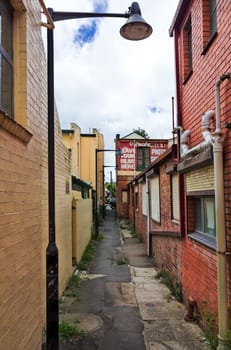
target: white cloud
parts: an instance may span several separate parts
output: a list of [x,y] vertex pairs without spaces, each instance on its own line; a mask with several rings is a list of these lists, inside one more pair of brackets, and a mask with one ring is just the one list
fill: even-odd
[[[144,19],[153,26],[153,35],[147,39],[137,42],[131,42],[124,39],[119,35],[119,30],[126,20],[122,18],[104,18],[99,21],[99,31],[93,42],[81,48],[74,44],[74,32],[80,25],[90,20],[86,19],[57,22],[54,34],[55,42],[55,96],[62,128],[69,128],[71,122],[76,122],[81,128],[82,132],[87,132],[93,128],[98,128],[104,134],[105,148],[114,148],[114,138],[117,133],[123,136],[140,127],[146,131],[151,138],[171,138],[172,98],[175,94],[173,38],[169,37],[168,32],[179,0],[169,0],[157,1],[143,0],[139,2]],[[55,11],[93,11],[95,2],[90,0],[45,0],[47,7],[53,7]],[[109,0],[107,12],[124,13],[130,5],[130,1],[125,4],[124,0]],[[105,152],[105,164],[112,164],[114,155]],[[150,106],[156,107],[159,113],[150,112]]]

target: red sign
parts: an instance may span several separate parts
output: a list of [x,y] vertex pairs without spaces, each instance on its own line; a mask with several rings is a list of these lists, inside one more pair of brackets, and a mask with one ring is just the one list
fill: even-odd
[[137,147],[150,147],[150,163],[157,159],[162,153],[164,153],[167,148],[168,142],[164,140],[162,141],[145,141],[145,142],[129,140],[123,140],[118,140],[117,142],[116,149],[120,149],[120,154],[117,158],[117,162],[118,170],[132,171],[136,170],[136,151]]

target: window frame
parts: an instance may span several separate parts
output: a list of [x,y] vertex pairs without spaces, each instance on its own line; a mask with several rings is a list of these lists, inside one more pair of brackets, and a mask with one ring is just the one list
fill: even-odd
[[160,211],[160,179],[159,174],[155,176],[154,176],[150,179],[151,197],[151,219],[159,223],[161,222]]
[[138,189],[138,185],[136,185],[135,188],[134,198],[135,202],[135,210],[138,211],[139,209],[139,200]]
[[[206,191],[209,193],[199,193],[191,194],[187,196],[187,217],[188,215],[187,221],[187,225],[188,237],[199,242],[200,243],[212,249],[216,249],[216,227],[215,206],[215,195],[211,192],[213,191]],[[214,227],[214,235],[209,234],[200,229],[196,228],[196,220],[195,215],[196,217],[195,208],[195,203],[199,198],[202,202],[202,203],[208,199],[212,199],[213,201],[214,215],[213,213]],[[206,223],[204,221],[203,223],[203,228],[205,224]],[[205,215],[203,219],[203,222],[205,219]],[[204,206],[203,209],[204,211]]]
[[193,71],[193,59],[192,40],[192,31],[191,14],[190,14],[187,20],[183,29],[183,55],[184,63],[183,76],[184,82],[182,83],[186,84]]
[[0,127],[27,145],[33,136],[33,134],[27,129],[28,125],[27,112],[28,114],[27,105],[27,77],[28,73],[27,64],[27,10],[22,0],[18,0],[17,2],[12,2],[11,6],[13,13],[13,95],[12,99],[13,115],[11,116],[3,110],[0,109]]
[[[13,119],[14,113],[14,63],[13,59],[14,45],[14,10],[10,3],[4,0],[0,0],[0,14],[2,14],[0,17],[0,28],[2,37],[5,38],[6,43],[3,42],[2,38],[0,38],[0,62],[1,66],[0,73],[0,110],[11,118]],[[7,78],[7,82],[4,82],[4,71]],[[9,90],[10,91],[4,91],[4,85],[6,89],[7,85]],[[5,31],[7,31],[8,35],[5,35]]]
[[179,197],[179,177],[178,173],[173,173],[175,174],[171,174],[171,216],[173,221],[175,221],[179,222],[180,218],[180,214]]
[[216,37],[217,35],[217,1],[215,0],[203,0],[202,10],[203,24],[203,49],[201,54],[204,55],[207,51]]
[[217,31],[217,4],[216,0],[209,0],[209,9],[210,27],[210,39]]
[[147,216],[147,196],[146,183],[142,183],[142,214],[145,216]]
[[128,191],[126,190],[122,190],[121,193],[121,199],[123,204],[129,203],[128,202]]
[[[216,229],[215,210],[215,198],[211,196],[198,196],[194,197],[194,208],[195,212],[194,214],[195,222],[194,220],[195,228],[195,232],[206,235],[215,239],[216,237]],[[212,200],[213,208],[213,217],[212,219],[214,223],[214,234],[210,234],[208,231],[208,226],[207,222],[209,221],[208,211],[208,207],[207,204],[208,204],[210,200]],[[199,225],[199,220],[197,220],[197,216],[196,209],[200,210],[200,223]],[[199,202],[200,200],[200,207],[197,206],[196,201]]]
[[[137,171],[141,171],[147,168],[150,164],[150,147],[141,146],[140,148],[138,145],[136,155],[136,169]],[[142,163],[141,165],[139,164]]]

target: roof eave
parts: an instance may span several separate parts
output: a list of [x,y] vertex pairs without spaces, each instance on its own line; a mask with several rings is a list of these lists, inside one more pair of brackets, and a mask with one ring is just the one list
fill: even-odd
[[178,25],[182,20],[182,17],[183,19],[185,13],[191,2],[191,0],[180,0],[177,7],[172,23],[169,29],[169,33],[170,37],[174,37],[173,36],[174,31]]

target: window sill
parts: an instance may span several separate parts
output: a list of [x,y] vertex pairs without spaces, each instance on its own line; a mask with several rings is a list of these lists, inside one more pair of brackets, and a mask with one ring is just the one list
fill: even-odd
[[155,223],[159,225],[161,225],[161,224],[160,220],[159,220],[152,218],[150,219]]
[[204,245],[205,246],[215,251],[216,249],[216,239],[211,237],[209,237],[200,233],[196,232],[188,234],[188,237],[193,240]]
[[202,52],[201,55],[205,55],[208,50],[210,47],[212,43],[215,39],[217,35],[217,32],[215,32],[211,37],[207,43],[204,47]]
[[157,231],[150,231],[150,235],[153,236],[161,236],[165,237],[178,238],[182,238],[181,234],[179,233],[181,232],[169,231],[159,231],[155,230]]
[[173,219],[171,220],[173,224],[175,224],[179,225],[180,223],[180,221],[176,219]]
[[26,144],[29,143],[33,135],[27,130],[15,121],[9,117],[6,113],[1,110],[0,111],[0,127],[12,135],[16,137],[21,141]]

